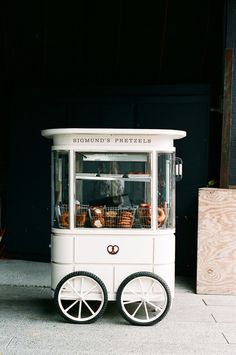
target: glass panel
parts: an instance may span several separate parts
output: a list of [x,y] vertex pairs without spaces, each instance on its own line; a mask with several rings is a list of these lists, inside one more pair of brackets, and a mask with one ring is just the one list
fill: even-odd
[[[142,203],[150,203],[151,199],[151,178],[150,173],[151,169],[150,158],[150,154],[142,153],[82,153],[76,152],[76,214],[80,216],[75,218],[77,227],[97,227],[140,228],[141,226],[138,216],[138,206]],[[84,215],[87,209],[86,219],[81,215],[83,209]],[[78,222],[82,219],[82,225]]]
[[53,185],[54,193],[54,212],[53,227],[58,228],[69,228],[69,186],[68,171],[69,155],[68,151],[53,151],[54,175],[54,181]]
[[174,168],[175,164],[174,153],[159,153],[158,156],[158,215],[157,219],[159,228],[174,228],[175,222],[175,181]]

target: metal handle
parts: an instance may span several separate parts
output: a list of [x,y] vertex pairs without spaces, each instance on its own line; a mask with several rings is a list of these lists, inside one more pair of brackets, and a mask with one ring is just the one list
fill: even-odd
[[175,159],[175,170],[176,180],[177,182],[182,180],[183,176],[183,162],[181,158],[177,157]]

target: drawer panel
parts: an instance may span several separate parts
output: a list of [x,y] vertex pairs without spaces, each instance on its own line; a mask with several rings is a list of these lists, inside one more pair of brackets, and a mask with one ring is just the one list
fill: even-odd
[[51,259],[53,262],[62,263],[72,263],[73,261],[73,242],[74,238],[70,236],[52,236],[51,241]]
[[123,263],[130,264],[135,263],[144,264],[148,264],[153,262],[153,240],[150,238],[137,238],[95,237],[87,237],[85,238],[76,238],[75,243],[75,261],[79,263],[107,263],[112,264]]
[[155,237],[154,256],[154,264],[165,264],[174,263],[175,259],[175,236],[173,235],[161,235],[156,238]]

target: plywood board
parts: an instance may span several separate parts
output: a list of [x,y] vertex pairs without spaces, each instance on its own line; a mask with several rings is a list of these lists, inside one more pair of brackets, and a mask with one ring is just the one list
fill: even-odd
[[197,262],[197,293],[208,294],[236,294],[236,189],[231,189],[199,188],[198,225],[198,239]]

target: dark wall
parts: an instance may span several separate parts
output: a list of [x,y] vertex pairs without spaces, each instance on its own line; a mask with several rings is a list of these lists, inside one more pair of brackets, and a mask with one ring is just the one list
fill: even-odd
[[39,91],[32,91],[18,92],[14,101],[9,128],[11,134],[9,151],[10,155],[8,190],[7,227],[6,250],[9,256],[37,260],[50,260],[50,252],[48,246],[50,242],[50,146],[51,142],[41,136],[40,129],[62,127],[151,128],[179,129],[187,131],[187,138],[176,142],[177,155],[183,158],[184,164],[184,179],[177,184],[177,248],[176,267],[178,273],[194,273],[196,263],[197,197],[198,187],[206,186],[208,179],[209,102],[209,88],[205,86],[147,86],[145,87],[128,87],[122,88],[106,87],[82,89],[83,95],[74,93],[66,94],[59,91],[52,96]]
[[49,250],[50,236],[50,196],[49,192],[50,186],[50,142],[42,139],[40,135],[41,129],[46,126],[53,126],[57,127],[65,125],[65,115],[63,111],[62,105],[50,104],[45,101],[45,97],[38,95],[34,98],[31,91],[24,94],[22,92],[14,101],[12,107],[11,116],[8,129],[10,133],[9,141],[8,160],[7,209],[7,230],[5,238],[5,252],[8,257],[20,258],[31,260],[50,260]]
[[1,9],[0,16],[4,35],[2,43],[3,48],[2,52],[3,64],[2,76],[11,87],[55,87],[55,83],[62,88],[69,87],[78,87],[78,84],[112,85],[189,84],[209,83],[212,87],[212,97],[216,106],[221,92],[223,39],[224,0],[201,0],[195,1],[183,0],[179,1],[173,0],[126,1],[124,0],[78,1],[66,4],[37,0],[31,1],[25,0],[20,1],[7,2]]

